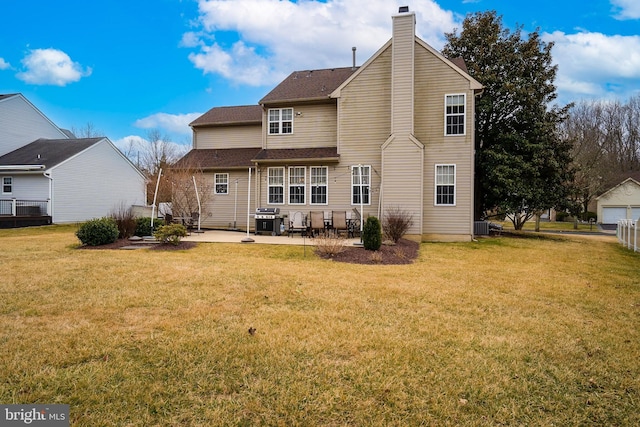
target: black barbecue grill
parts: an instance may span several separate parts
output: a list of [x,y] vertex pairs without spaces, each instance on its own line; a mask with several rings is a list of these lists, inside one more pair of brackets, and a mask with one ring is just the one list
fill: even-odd
[[267,233],[273,236],[280,235],[282,226],[282,218],[279,214],[280,210],[279,208],[257,208],[255,214],[255,234],[263,233]]

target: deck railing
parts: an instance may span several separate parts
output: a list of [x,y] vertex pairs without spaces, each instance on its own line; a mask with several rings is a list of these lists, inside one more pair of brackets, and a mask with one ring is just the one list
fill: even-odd
[[626,219],[618,221],[617,232],[618,241],[629,250],[633,250],[635,252],[640,251],[638,239],[638,220],[633,220]]
[[49,211],[49,200],[21,200],[13,198],[14,199],[0,199],[0,216],[36,217],[47,216]]

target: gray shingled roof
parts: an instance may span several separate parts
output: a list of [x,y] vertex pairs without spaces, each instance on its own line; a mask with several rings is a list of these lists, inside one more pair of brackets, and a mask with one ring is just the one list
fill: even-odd
[[104,139],[104,137],[98,138],[68,139],[39,139],[0,157],[0,165],[7,166],[16,166],[21,165],[32,166],[43,165],[48,169],[57,165]]
[[193,167],[207,169],[222,169],[245,168],[253,166],[254,162],[262,163],[269,162],[298,161],[302,162],[309,161],[322,161],[326,163],[337,162],[339,158],[336,147],[323,147],[319,148],[281,149],[244,148],[226,149],[198,149],[192,150],[177,162],[175,168],[182,168]]
[[197,119],[190,123],[190,126],[204,126],[227,125],[254,124],[261,124],[262,120],[262,107],[258,105],[252,105],[248,106],[215,107],[211,109]]
[[238,148],[234,149],[196,149],[192,150],[179,160],[175,166],[176,168],[197,167],[206,169],[247,168],[253,165],[251,160],[255,158],[261,150],[261,148]]
[[326,162],[337,162],[339,158],[336,147],[321,147],[317,148],[282,149],[264,149],[253,159],[260,162],[270,161],[272,162],[285,161],[301,161],[322,160]]
[[338,68],[315,70],[296,71],[291,74],[263,98],[258,102],[261,104],[270,104],[286,102],[329,99],[330,94],[351,76],[358,68],[347,67],[349,68]]

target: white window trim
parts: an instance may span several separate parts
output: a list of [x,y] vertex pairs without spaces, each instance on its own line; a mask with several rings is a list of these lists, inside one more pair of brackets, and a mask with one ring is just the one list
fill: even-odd
[[[449,137],[466,136],[467,124],[467,104],[466,100],[467,98],[466,93],[454,93],[452,94],[445,94],[444,99],[444,136]],[[464,122],[463,123],[463,132],[458,134],[447,134],[447,117],[450,117],[447,113],[447,97],[459,96],[463,96],[464,113],[462,114]],[[452,115],[450,116],[457,116],[458,114]]]
[[[294,113],[293,108],[279,108],[281,109],[275,108],[277,109],[269,109],[267,113],[268,131],[268,135],[292,135],[294,131]],[[286,122],[291,122],[291,132],[287,133],[283,133],[282,128],[283,130],[283,111],[290,110],[291,112],[291,120],[286,120]],[[271,121],[271,111],[278,111],[278,121]],[[271,132],[271,123],[278,123],[278,132]]]
[[[284,205],[286,200],[287,200],[287,196],[285,190],[286,182],[285,167],[268,167],[267,170],[267,204],[274,205]],[[283,199],[282,203],[271,202],[270,199],[270,191],[269,191],[271,187],[282,187]],[[270,170],[282,170],[282,185],[272,185],[270,181]]]
[[[13,193],[14,181],[12,176],[4,176],[3,175],[1,185],[2,183],[2,195],[12,195]],[[12,182],[9,184],[11,187],[11,191],[9,192],[5,192],[4,189],[5,186],[4,179],[8,179]]]
[[[329,168],[326,166],[311,166],[309,174],[309,199],[311,205],[329,205]],[[326,202],[322,203],[314,203],[313,200],[312,188],[314,187],[325,187],[326,191]],[[312,181],[312,169],[321,169],[325,171],[325,175],[326,181],[323,185],[315,185]]]
[[[434,206],[456,206],[457,200],[457,168],[456,164],[436,164],[434,170]],[[438,167],[453,167],[453,176],[454,180],[453,187],[453,204],[438,203],[438,198],[437,189],[439,184],[437,179],[438,175]],[[450,185],[449,183],[445,185]]]
[[[371,188],[372,186],[371,179],[371,175],[372,169],[371,165],[366,165],[355,165],[351,166],[351,172],[352,172],[351,176],[350,197],[350,201],[352,206],[360,206],[361,204],[365,206],[371,206],[372,194]],[[354,203],[353,198],[354,200],[354,189],[356,186],[353,181],[355,175],[354,171],[361,166],[368,168],[368,184],[366,185],[369,189],[368,194],[368,203]],[[362,182],[359,186],[363,187]],[[361,196],[362,198],[362,191]]]
[[[214,176],[214,194],[221,195],[228,195],[229,193],[229,174],[227,173],[215,173]],[[226,176],[226,182],[223,184],[226,185],[226,191],[224,192],[218,192],[218,187],[217,189],[218,182],[217,180],[218,176]],[[224,183],[220,183],[221,185]]]
[[[287,190],[288,196],[287,200],[289,205],[306,205],[307,195],[307,170],[306,166],[289,166],[288,169]],[[304,171],[302,187],[303,187],[303,201],[299,203],[292,203],[290,198],[291,196],[291,188],[300,186],[300,184],[292,183],[291,184],[292,170],[301,169]]]

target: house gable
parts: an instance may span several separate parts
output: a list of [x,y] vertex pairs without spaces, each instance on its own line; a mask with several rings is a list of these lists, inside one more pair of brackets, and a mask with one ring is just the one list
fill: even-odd
[[0,95],[0,155],[8,153],[39,138],[68,138],[67,134],[59,128],[39,110],[21,94]]

